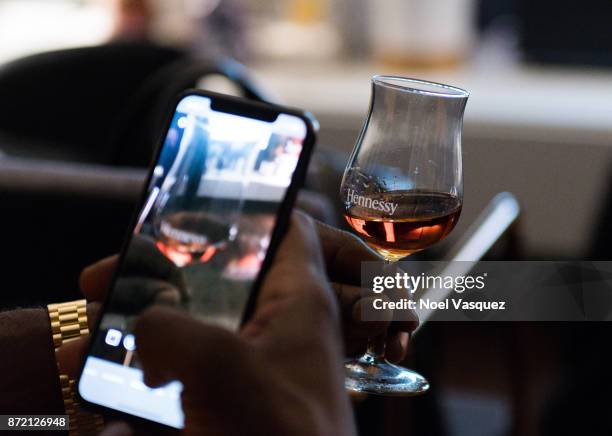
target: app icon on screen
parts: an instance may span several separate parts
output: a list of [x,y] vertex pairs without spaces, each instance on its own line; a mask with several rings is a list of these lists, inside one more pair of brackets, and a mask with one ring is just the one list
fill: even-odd
[[121,331],[114,329],[109,329],[107,332],[105,339],[105,343],[111,346],[115,347],[119,345],[121,341],[122,335]]
[[136,347],[135,346],[135,339],[133,335],[131,334],[127,334],[123,340],[123,345],[126,350],[130,351],[134,351]]

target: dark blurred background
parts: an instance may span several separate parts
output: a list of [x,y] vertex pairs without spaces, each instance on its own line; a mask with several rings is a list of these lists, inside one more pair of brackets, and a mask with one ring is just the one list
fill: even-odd
[[[321,123],[320,140],[299,205],[326,222],[342,226],[337,193],[342,172],[368,108],[370,75],[388,73],[454,84],[472,92],[465,116],[464,147],[465,202],[459,226],[447,240],[425,255],[440,259],[498,191],[512,191],[523,207],[520,219],[487,257],[498,260],[534,260],[606,259],[610,257],[612,201],[612,3],[604,0],[479,0],[0,0],[0,205],[3,245],[0,309],[66,300],[78,296],[77,273],[88,263],[119,250],[150,159],[175,95],[187,88],[198,87],[293,105],[313,112]],[[600,324],[466,324],[430,323],[415,337],[408,363],[432,380],[432,393],[416,399],[368,399],[356,406],[360,430],[363,435],[611,435],[612,429],[603,397],[612,384],[608,373],[607,326]]]

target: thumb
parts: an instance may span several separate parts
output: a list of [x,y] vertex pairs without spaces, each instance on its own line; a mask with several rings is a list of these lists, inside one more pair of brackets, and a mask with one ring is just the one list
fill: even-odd
[[281,243],[275,256],[274,261],[265,279],[258,297],[258,306],[263,306],[270,302],[284,299],[288,297],[295,297],[313,290],[297,285],[304,281],[310,281],[327,282],[321,249],[315,227],[311,218],[300,212],[296,211],[292,215],[288,230]]
[[226,373],[238,378],[251,368],[248,362],[247,344],[236,335],[225,329],[209,325],[195,319],[186,313],[166,307],[154,306],[144,312],[136,324],[135,331],[138,354],[143,366],[145,383],[153,387],[162,385],[173,380],[180,380],[186,388],[196,387],[214,395],[227,388],[227,377],[218,377],[214,374]]
[[101,260],[85,268],[81,273],[79,280],[79,286],[87,300],[92,301],[103,301],[105,298],[111,286],[118,261],[118,256],[115,255]]

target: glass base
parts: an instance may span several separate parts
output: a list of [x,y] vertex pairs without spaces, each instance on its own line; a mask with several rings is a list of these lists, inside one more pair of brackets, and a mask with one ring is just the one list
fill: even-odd
[[390,363],[384,359],[378,358],[366,353],[365,355],[358,359],[345,362],[345,386],[348,391],[363,393],[386,396],[414,396],[424,394],[429,388],[429,383],[425,378],[416,372]]

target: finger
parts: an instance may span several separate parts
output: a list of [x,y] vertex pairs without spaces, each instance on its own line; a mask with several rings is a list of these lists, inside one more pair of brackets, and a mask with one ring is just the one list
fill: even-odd
[[[376,314],[375,321],[364,319],[363,314],[365,307],[371,307],[375,297],[367,297],[361,298],[359,290],[357,293],[357,299],[350,308],[343,307],[343,331],[347,356],[361,355],[365,352],[368,339],[376,337],[386,332],[391,321],[392,315],[391,311],[381,312]],[[356,292],[347,285],[342,285],[349,290],[339,297],[343,301],[349,301],[354,300],[354,297],[345,297]]]
[[381,323],[379,320],[381,316],[382,310],[376,310],[374,318],[378,321],[373,321],[368,318],[367,314],[374,314],[371,310],[376,299],[385,297],[378,296],[374,297],[364,293],[362,288],[345,284],[332,283],[340,308],[343,321],[346,327],[349,328],[353,336],[367,338],[377,336],[381,333],[388,327],[392,330],[408,332],[415,330],[419,323],[418,316],[414,310],[407,309],[397,310],[386,310],[384,318],[388,320]]
[[385,357],[393,363],[398,363],[402,361],[406,356],[408,349],[409,340],[410,336],[409,333],[403,332],[399,332],[390,333],[387,338],[386,342],[386,346]]
[[297,293],[316,291],[304,286],[296,286],[301,280],[308,281],[326,281],[323,260],[321,254],[321,248],[319,244],[314,224],[311,218],[304,214],[296,211],[292,215],[289,228],[275,256],[274,262],[267,275],[258,298],[258,305],[271,301],[288,297],[295,297]]
[[113,296],[109,309],[110,310],[127,314],[138,314],[145,308],[155,303],[159,304],[164,303],[173,304],[180,301],[180,292],[170,282],[146,277],[120,277],[114,285]]
[[297,337],[302,344],[316,343],[319,348],[329,347],[330,355],[334,355],[341,360],[340,337],[340,328],[338,308],[333,292],[326,275],[315,226],[311,219],[303,213],[293,212],[289,228],[277,253],[273,264],[264,281],[253,316],[245,326],[242,334],[248,336],[259,336],[260,344],[267,345],[273,344],[276,349],[292,349]]
[[100,434],[100,436],[130,436],[133,434],[132,430],[126,423],[120,422],[113,422],[108,424],[105,428]]
[[376,321],[368,321],[362,319],[363,314],[362,305],[369,308],[376,297],[366,297],[357,301],[354,306],[352,323],[345,323],[345,333],[347,353],[349,356],[361,354],[365,351],[368,340],[387,332],[386,346],[388,359],[393,362],[398,362],[404,359],[406,355],[410,333],[415,329],[418,324],[415,313],[414,320],[405,319],[400,321],[390,321],[394,314],[392,311],[383,312],[377,310],[376,319],[380,319],[381,314],[387,318],[386,320]]
[[163,304],[171,306],[178,306],[181,302],[181,296],[180,292],[176,289],[167,289],[158,293],[154,300],[158,304]]
[[390,326],[391,331],[400,331],[410,333],[415,330],[419,325],[419,320],[418,315],[415,310],[409,309],[399,309],[393,311],[393,321]]
[[97,302],[87,303],[87,321],[88,327],[91,332],[97,324],[100,315],[101,309],[101,304]]
[[173,380],[179,380],[193,388],[201,389],[214,395],[219,395],[227,382],[227,377],[206,376],[212,374],[228,373],[240,383],[240,376],[251,369],[244,349],[246,345],[234,334],[225,329],[202,323],[185,313],[171,308],[155,306],[146,310],[138,320],[135,328],[136,346],[143,366],[145,383],[150,386],[158,386]]
[[379,298],[386,299],[386,295],[380,296],[369,296],[361,298],[354,303],[352,313],[352,319],[344,322],[346,348],[348,355],[358,354],[364,351],[368,340],[386,333],[387,337],[386,342],[390,360],[394,362],[401,361],[405,357],[410,332],[414,331],[418,325],[418,319],[415,311],[405,310],[401,316],[397,316],[397,310],[372,310],[374,301]]
[[361,297],[362,295],[362,290],[360,287],[348,285],[348,284],[332,282],[331,284],[336,296],[336,297],[340,310],[343,321],[348,322],[352,321],[354,306]]
[[354,285],[359,285],[361,277],[361,261],[381,261],[382,259],[369,247],[361,240],[354,235],[319,222],[316,222],[316,228],[322,247],[326,270],[331,280]]
[[359,299],[353,306],[349,325],[352,336],[362,338],[372,338],[378,336],[387,330],[393,318],[393,311],[386,309],[376,310],[375,315],[370,308],[374,307],[374,301],[382,297],[367,296]]
[[325,272],[319,243],[314,224],[308,216],[299,212],[293,212],[289,228],[277,253],[274,261],[260,291],[255,312],[242,331],[252,337],[265,329],[266,336],[275,340],[282,338],[290,342],[299,336],[304,336],[304,325],[312,325],[309,338],[314,339],[315,331],[332,330],[339,336],[329,336],[339,340],[340,332],[338,306]]
[[79,280],[80,288],[86,298],[90,301],[103,301],[112,283],[112,281],[118,261],[118,256],[114,255],[103,259],[85,268],[81,273]]
[[[387,309],[375,309],[374,302],[378,299],[388,299],[387,295],[381,295],[373,296],[365,294],[361,288],[349,285],[333,283],[344,323],[356,337],[362,337],[367,338],[379,335],[382,329],[388,328],[393,331],[413,332],[418,326],[419,320],[416,311],[409,309],[399,309],[395,310]],[[386,320],[380,325],[380,319]]]
[[184,279],[180,269],[161,252],[152,238],[141,235],[135,235],[130,242],[130,246],[126,253],[122,267],[122,276],[137,276],[148,277],[166,281],[173,283],[179,289],[185,286]]

